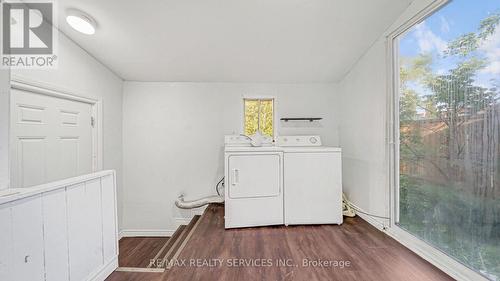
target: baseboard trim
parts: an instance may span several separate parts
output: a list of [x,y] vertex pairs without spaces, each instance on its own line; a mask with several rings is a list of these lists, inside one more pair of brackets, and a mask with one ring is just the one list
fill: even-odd
[[175,228],[177,228],[182,225],[188,225],[191,221],[194,216],[199,215],[201,216],[204,212],[208,206],[209,205],[204,205],[206,206],[198,207],[200,208],[191,209],[191,213],[189,217],[184,217],[174,218],[175,226]]
[[192,218],[174,218],[175,226],[177,228],[182,225],[188,225]]
[[119,232],[119,239],[123,238],[124,237],[170,237],[175,231],[176,230],[160,229],[124,229]]
[[208,206],[206,205],[201,207],[197,208],[191,210],[189,217],[174,218],[174,229],[124,229],[120,230],[119,235],[119,239],[126,237],[157,237],[162,236],[171,237],[177,228],[181,225],[188,225],[192,219],[196,215],[202,215]]
[[118,267],[116,270],[116,271],[121,272],[132,272],[149,273],[163,273],[165,270],[165,268],[143,268],[125,267]]
[[104,266],[92,277],[87,280],[91,281],[103,281],[115,271],[118,267],[118,256],[115,256],[108,264]]

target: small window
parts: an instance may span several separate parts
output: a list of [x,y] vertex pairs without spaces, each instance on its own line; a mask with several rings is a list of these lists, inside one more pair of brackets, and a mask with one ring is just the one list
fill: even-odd
[[274,127],[274,99],[260,99],[244,99],[244,134],[248,136],[252,135],[259,131],[261,132],[261,134],[273,137]]

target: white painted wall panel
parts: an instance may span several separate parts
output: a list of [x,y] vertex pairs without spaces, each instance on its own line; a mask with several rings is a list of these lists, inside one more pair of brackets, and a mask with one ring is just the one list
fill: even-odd
[[96,222],[92,221],[95,217],[95,210],[91,210],[92,205],[96,205],[89,201],[100,198],[95,196],[95,188],[91,185],[89,186],[85,183],[74,186],[67,187],[68,219],[69,251],[70,260],[69,261],[70,266],[69,268],[71,280],[85,280],[91,273],[95,267],[96,261],[91,259],[96,257],[95,251],[96,245]]
[[[116,203],[115,173],[111,171],[100,172],[46,184],[27,189],[20,189],[16,195],[1,199],[0,208],[0,280],[58,281],[75,280],[104,280],[118,265]],[[104,177],[102,187],[100,177]],[[102,262],[105,255],[106,261]]]
[[0,250],[0,280],[13,280],[13,268],[12,264],[13,260],[12,233],[12,217],[10,208],[11,204],[7,202],[7,204],[0,205]]
[[12,220],[12,227],[13,257],[12,270],[15,274],[15,280],[44,281],[44,254],[43,221],[41,196],[39,195],[12,202],[11,204]]
[[66,201],[65,188],[53,191],[42,194],[44,233],[44,243],[45,249],[44,253],[45,257],[45,268],[46,280],[55,281],[62,281],[69,280],[68,243]]
[[114,186],[114,180],[115,180],[113,176],[106,176],[101,179],[102,188],[101,189],[102,202],[103,206],[102,205],[103,247],[103,255],[104,263],[107,263],[117,255],[117,245],[118,237],[116,237],[117,232],[116,217],[116,202]]
[[103,244],[102,240],[103,236],[102,227],[102,212],[101,183],[100,179],[85,182],[85,196],[83,200],[85,201],[85,207],[83,210],[85,213],[85,218],[86,232],[87,236],[84,240],[80,241],[81,244],[85,244],[88,249],[89,257],[92,262],[87,262],[92,269],[99,268],[103,263]]

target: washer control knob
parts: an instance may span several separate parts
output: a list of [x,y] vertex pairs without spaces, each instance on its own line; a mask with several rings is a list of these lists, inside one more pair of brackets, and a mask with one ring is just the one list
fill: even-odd
[[316,144],[318,140],[314,137],[312,137],[309,139],[310,143],[315,144]]

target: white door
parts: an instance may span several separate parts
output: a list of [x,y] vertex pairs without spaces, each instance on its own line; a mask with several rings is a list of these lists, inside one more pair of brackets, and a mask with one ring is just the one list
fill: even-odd
[[281,153],[249,153],[251,154],[228,155],[227,160],[226,177],[228,180],[228,184],[226,188],[225,219],[225,228],[283,224],[283,205],[282,172],[283,170]]
[[12,187],[26,187],[92,172],[93,168],[92,115],[92,105],[85,103],[58,98],[15,89],[12,89],[11,94],[11,171]]

